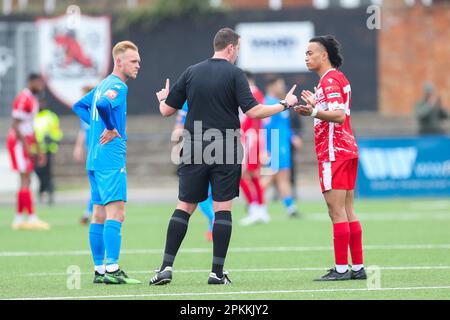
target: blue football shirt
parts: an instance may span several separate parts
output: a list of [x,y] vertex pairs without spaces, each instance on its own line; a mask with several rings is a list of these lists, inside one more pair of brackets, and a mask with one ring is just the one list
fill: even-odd
[[80,119],[80,129],[84,132],[85,136],[85,145],[86,151],[89,147],[89,133],[90,125],[85,122],[84,121]]
[[[120,78],[114,75],[110,75],[101,82],[101,83],[80,100],[83,104],[90,105],[90,123],[88,153],[86,163],[86,170],[107,170],[124,168],[126,163],[126,120],[127,106],[126,102],[128,87]],[[110,142],[104,145],[100,145],[100,136],[106,127],[100,116],[96,107],[96,102],[102,97],[107,98],[111,105],[111,115],[113,124],[121,136],[121,138],[116,137]]]
[[178,110],[178,112],[176,120],[176,124],[179,125],[184,125],[186,121],[186,118],[188,110],[188,107],[187,100],[183,105],[182,109]]
[[[289,110],[284,111],[276,114],[268,118],[263,119],[263,123],[264,127],[267,131],[267,148],[270,153],[271,145],[271,138],[270,129],[279,129],[279,145],[281,148],[290,145],[291,141],[292,133],[290,121],[290,117]],[[264,96],[265,104],[270,105],[278,104],[280,100],[274,97],[268,96]]]

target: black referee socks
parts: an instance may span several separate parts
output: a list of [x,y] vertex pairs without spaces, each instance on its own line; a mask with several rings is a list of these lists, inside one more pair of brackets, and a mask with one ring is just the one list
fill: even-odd
[[180,209],[176,209],[173,214],[169,222],[167,233],[165,250],[164,255],[163,262],[161,270],[168,266],[172,266],[176,255],[181,244],[184,238],[187,231],[190,215],[186,212]]
[[215,213],[215,217],[213,229],[213,253],[212,272],[216,273],[219,278],[223,278],[223,267],[229,244],[231,236],[232,226],[232,220],[231,211],[219,211]]

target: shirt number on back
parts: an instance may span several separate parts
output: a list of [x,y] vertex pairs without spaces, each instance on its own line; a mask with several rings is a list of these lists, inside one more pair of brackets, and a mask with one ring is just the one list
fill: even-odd
[[98,109],[96,107],[96,103],[98,99],[100,96],[100,91],[96,91],[94,98],[93,104],[92,119],[94,121],[99,121],[99,116]]
[[346,94],[345,109],[345,113],[348,115],[350,115],[350,107],[349,107],[351,96],[351,88],[350,83],[343,88],[344,94]]

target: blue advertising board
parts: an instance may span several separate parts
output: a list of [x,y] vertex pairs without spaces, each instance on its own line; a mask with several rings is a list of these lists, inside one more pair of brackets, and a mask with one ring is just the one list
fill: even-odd
[[376,138],[358,138],[359,156],[359,161],[356,191],[360,197],[408,197],[437,196],[450,197],[450,136],[425,136],[423,137]]

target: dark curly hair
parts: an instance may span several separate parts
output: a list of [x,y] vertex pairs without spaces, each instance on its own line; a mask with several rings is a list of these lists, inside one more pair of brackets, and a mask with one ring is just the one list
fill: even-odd
[[323,36],[320,36],[310,39],[310,42],[315,42],[320,44],[326,49],[331,64],[334,68],[338,68],[342,66],[344,60],[341,51],[341,45],[336,39],[333,35],[327,35]]

